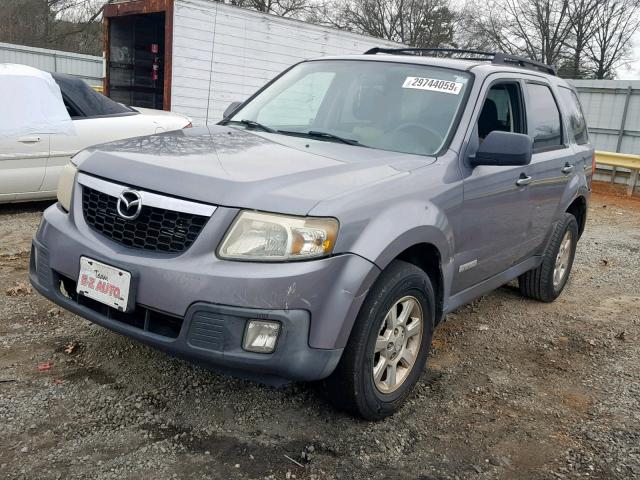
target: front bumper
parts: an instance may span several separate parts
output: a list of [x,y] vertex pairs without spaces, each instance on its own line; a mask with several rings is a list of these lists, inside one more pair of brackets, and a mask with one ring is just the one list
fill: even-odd
[[[89,229],[81,215],[66,214],[55,204],[47,210],[33,243],[30,278],[35,289],[57,304],[95,323],[170,353],[210,367],[271,383],[278,383],[283,380],[316,380],[328,376],[338,363],[361,303],[379,271],[375,265],[359,256],[347,254],[319,260],[278,264],[266,264],[222,261],[214,256],[215,246],[237,213],[236,209],[218,208],[190,249],[180,255],[156,254],[124,247]],[[72,290],[78,275],[82,255],[132,272],[132,293],[136,299],[136,308],[131,314],[122,314],[92,301],[63,293],[59,285],[64,281],[66,290]],[[281,332],[274,354],[261,354],[244,351],[241,346],[246,321],[251,318],[275,320],[281,322]],[[81,212],[77,191],[72,212]]]

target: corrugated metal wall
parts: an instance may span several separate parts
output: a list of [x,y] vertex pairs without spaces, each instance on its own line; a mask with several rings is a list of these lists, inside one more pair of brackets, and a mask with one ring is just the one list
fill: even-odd
[[591,138],[598,150],[635,154],[640,154],[640,81],[602,80],[571,80],[572,84],[577,88],[587,121]]
[[[571,80],[570,82],[577,88],[586,118],[589,129],[591,141],[595,144],[597,150],[634,154],[640,154],[640,81],[602,80]],[[622,184],[628,182],[628,169],[616,169],[603,165],[599,165],[595,176],[595,180],[607,180]]]
[[12,63],[28,65],[49,72],[56,72],[74,75],[82,78],[91,85],[98,86],[102,86],[102,80],[104,73],[104,62],[102,57],[93,56],[53,50],[3,43],[0,42],[0,63]]
[[224,111],[231,102],[245,99],[259,88],[286,68],[300,60],[328,55],[359,54],[374,46],[397,45],[392,43],[360,35],[220,4],[209,0],[177,0],[175,4],[173,46],[172,110],[189,115],[196,124],[212,123],[221,119]]

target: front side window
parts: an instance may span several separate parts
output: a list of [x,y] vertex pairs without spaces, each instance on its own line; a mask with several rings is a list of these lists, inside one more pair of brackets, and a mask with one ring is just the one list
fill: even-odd
[[550,88],[545,85],[531,83],[527,85],[528,93],[527,113],[528,115],[529,135],[533,138],[534,144],[534,150],[553,149],[563,145],[560,113]]
[[518,83],[512,82],[493,84],[487,94],[482,110],[478,119],[478,133],[480,140],[484,140],[488,134],[494,131],[499,131],[517,133],[525,133],[524,126],[521,103],[520,87]]
[[559,87],[560,99],[568,116],[570,127],[575,140],[578,145],[583,145],[589,142],[587,126],[577,95],[573,90],[563,87]]
[[329,141],[342,141],[362,146],[398,152],[432,156],[444,147],[470,83],[470,75],[465,72],[426,66],[374,61],[327,60],[306,62],[294,67],[223,123],[241,126],[256,122],[274,133],[309,137]]

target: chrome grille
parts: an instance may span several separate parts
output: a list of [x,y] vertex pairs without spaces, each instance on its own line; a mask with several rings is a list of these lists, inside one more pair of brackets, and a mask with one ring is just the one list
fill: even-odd
[[123,219],[117,212],[117,205],[118,197],[97,190],[86,185],[82,185],[82,208],[85,221],[94,230],[116,242],[128,247],[157,252],[174,253],[182,253],[193,244],[206,223],[209,217],[192,213],[182,212],[143,204],[142,208],[138,217],[132,220]]

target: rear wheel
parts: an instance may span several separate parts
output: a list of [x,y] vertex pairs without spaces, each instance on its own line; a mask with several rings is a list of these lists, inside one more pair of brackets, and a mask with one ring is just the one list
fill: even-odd
[[367,296],[352,330],[349,341],[339,365],[327,382],[330,399],[335,405],[370,420],[383,418],[395,412],[408,397],[423,371],[431,342],[435,316],[433,287],[425,272],[413,265],[402,261],[394,261],[382,274]]
[[539,267],[519,276],[519,288],[522,295],[545,302],[552,302],[560,295],[568,280],[572,266],[579,234],[577,221],[572,214],[565,213],[554,229],[552,236],[543,255],[543,261]]

